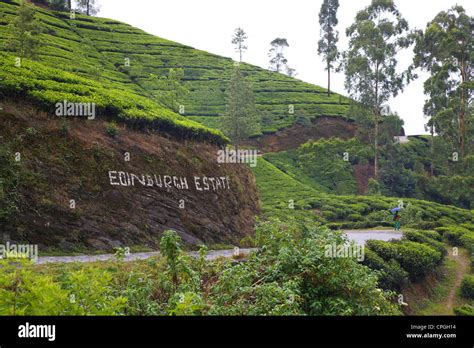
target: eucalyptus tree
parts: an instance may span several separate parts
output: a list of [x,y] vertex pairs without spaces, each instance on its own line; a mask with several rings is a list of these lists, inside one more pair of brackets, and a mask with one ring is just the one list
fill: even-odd
[[83,11],[86,15],[91,16],[92,16],[96,15],[99,11],[99,6],[97,2],[97,0],[78,0],[77,3],[78,8]]
[[275,38],[270,44],[270,49],[268,55],[270,58],[270,64],[269,69],[276,72],[280,72],[287,67],[288,61],[284,54],[284,49],[290,46],[289,45],[286,38]]
[[374,144],[374,176],[378,178],[379,136],[379,126],[381,119],[383,106],[391,97],[395,97],[410,81],[416,77],[412,72],[412,65],[402,72],[398,70],[397,54],[401,50],[409,47],[414,41],[414,34],[410,30],[407,22],[403,17],[392,0],[373,0],[369,6],[357,13],[354,23],[347,29],[346,34],[349,39],[349,49],[344,52],[343,65],[345,72],[345,86],[351,97],[367,108],[371,114],[374,134],[373,140]]
[[414,65],[426,71],[430,74],[424,85],[424,90],[428,98],[424,106],[424,113],[430,118],[428,124],[432,133],[436,132],[455,148],[460,150],[462,159],[466,156],[470,125],[472,121],[472,113],[474,62],[474,18],[468,15],[462,6],[455,6],[448,10],[438,13],[434,19],[428,23],[424,32],[419,31],[415,48]]
[[242,62],[243,52],[247,50],[248,48],[245,43],[245,42],[248,38],[247,34],[245,32],[241,27],[235,29],[234,34],[232,40],[232,44],[236,45],[235,46],[235,50],[239,52],[240,60],[238,61]]
[[337,12],[339,5],[339,0],[324,0],[319,13],[319,21],[321,34],[321,38],[318,43],[318,54],[322,56],[326,64],[326,68],[328,75],[328,96],[330,96],[330,83],[331,71],[334,67],[333,65],[340,55],[337,48],[337,43],[339,39],[339,32],[334,28],[338,25]]

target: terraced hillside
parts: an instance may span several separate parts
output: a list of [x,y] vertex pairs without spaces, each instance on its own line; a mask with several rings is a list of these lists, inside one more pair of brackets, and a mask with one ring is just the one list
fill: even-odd
[[[164,118],[169,125],[169,118],[179,119],[176,114],[164,109],[153,100],[156,91],[151,74],[159,77],[167,74],[170,68],[183,68],[185,85],[191,91],[181,103],[184,107],[183,114],[190,120],[197,121],[209,127],[220,128],[220,118],[225,108],[225,91],[228,78],[234,63],[231,59],[215,55],[147,34],[141,30],[114,20],[76,15],[75,19],[71,19],[69,13],[55,12],[38,8],[36,17],[43,27],[41,38],[44,45],[40,50],[39,60],[44,65],[74,74],[81,81],[74,81],[75,77],[51,70],[50,75],[60,75],[60,79],[49,76],[40,76],[49,83],[38,83],[34,87],[39,90],[33,97],[43,102],[51,102],[52,90],[57,97],[92,99],[105,108],[118,108],[117,114],[130,118]],[[247,64],[242,64],[241,69],[248,75],[256,94],[256,103],[263,117],[262,128],[265,133],[270,133],[294,124],[300,116],[315,118],[321,116],[346,116],[349,99],[336,94],[328,97],[324,89],[281,74],[272,72]],[[16,15],[17,5],[14,0],[0,2],[0,45],[4,44],[8,37],[7,23]],[[2,55],[2,77],[4,81],[12,78],[12,58]],[[199,133],[207,133],[194,124],[179,122],[184,125],[193,128]],[[18,90],[23,80],[19,76],[13,89]],[[131,105],[118,102],[119,96],[129,100]],[[211,133],[211,139],[219,138],[219,134]],[[80,82],[83,87],[70,87]],[[97,91],[105,85],[107,90]],[[33,64],[31,70],[38,70]],[[61,83],[55,85],[52,81]]]
[[400,199],[394,197],[374,196],[338,195],[330,194],[306,181],[304,177],[302,181],[298,180],[299,176],[292,172],[287,174],[263,158],[259,158],[258,164],[253,171],[256,177],[257,185],[262,201],[262,212],[265,217],[276,216],[283,219],[291,215],[301,220],[315,220],[334,229],[355,228],[363,228],[379,226],[391,226],[391,217],[388,211],[402,202],[406,208],[403,215],[407,218],[406,223],[425,230],[439,226],[453,224],[470,223],[474,222],[474,214],[468,210],[427,201],[407,198]]

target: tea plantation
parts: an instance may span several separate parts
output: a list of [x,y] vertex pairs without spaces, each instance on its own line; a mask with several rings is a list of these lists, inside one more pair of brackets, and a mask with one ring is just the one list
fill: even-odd
[[[14,57],[2,54],[2,81],[10,80],[15,70],[19,75],[11,82],[16,81],[14,86],[2,86],[2,92],[23,91],[35,88],[34,100],[48,105],[53,100],[60,100],[66,97],[73,101],[85,99],[96,102],[103,110],[110,111],[126,118],[155,119],[177,128],[188,127],[197,133],[206,132],[194,123],[186,122],[149,100],[145,101],[142,97],[153,98],[157,91],[156,77],[166,76],[171,68],[182,68],[184,72],[184,84],[190,93],[180,102],[183,106],[182,114],[189,119],[213,128],[219,128],[221,116],[225,109],[225,91],[234,63],[231,59],[215,55],[145,33],[141,30],[114,20],[76,14],[72,20],[69,13],[49,11],[37,7],[35,17],[40,23],[42,29],[39,62],[45,67],[25,61],[28,71],[19,73],[20,69],[14,69]],[[346,116],[350,99],[336,94],[329,97],[324,89],[281,74],[268,71],[242,62],[241,69],[252,84],[258,109],[265,118],[262,132],[274,132],[295,123],[299,115],[312,118],[320,116]],[[8,3],[0,2],[0,47],[9,40],[8,24],[17,13],[17,0]],[[34,78],[40,81],[30,85],[20,84],[26,79],[25,72],[30,82]],[[219,134],[209,131],[209,138],[219,138]],[[108,91],[101,90],[105,84]],[[180,120],[173,123],[170,118]]]

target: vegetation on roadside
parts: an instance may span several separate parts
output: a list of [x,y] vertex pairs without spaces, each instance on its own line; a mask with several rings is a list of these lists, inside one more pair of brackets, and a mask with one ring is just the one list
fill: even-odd
[[303,224],[292,221],[284,222],[274,219],[258,225],[255,240],[260,250],[250,256],[245,262],[222,259],[215,261],[205,261],[206,248],[201,248],[198,257],[193,258],[182,251],[180,239],[174,231],[165,232],[161,240],[163,257],[130,263],[113,262],[85,265],[58,265],[38,266],[23,264],[19,268],[16,259],[1,260],[3,270],[0,274],[0,314],[31,315],[153,315],[374,315],[399,314],[398,306],[394,299],[394,293],[380,289],[377,284],[377,275],[368,268],[358,263],[356,259],[328,257],[325,252],[327,246],[346,242],[341,234],[313,224]]

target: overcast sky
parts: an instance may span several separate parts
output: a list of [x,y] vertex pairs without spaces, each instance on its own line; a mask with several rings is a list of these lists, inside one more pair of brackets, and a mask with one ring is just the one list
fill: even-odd
[[[290,46],[286,53],[290,66],[296,69],[299,79],[325,87],[327,83],[327,77],[322,60],[317,54],[317,42],[319,38],[318,14],[323,0],[169,0],[165,1],[145,0],[97,0],[101,7],[100,16],[123,21],[157,36],[171,40],[213,53],[238,59],[238,55],[230,41],[235,28],[241,26],[249,36],[247,43],[249,47],[243,58],[244,61],[268,69],[268,59],[267,54],[270,42],[277,37],[286,38]],[[409,85],[402,94],[390,101],[390,106],[405,120],[405,129],[408,135],[425,133],[424,126],[426,122],[422,110],[424,102],[423,85],[426,75],[420,73],[420,78]],[[447,9],[456,4],[462,5],[471,16],[474,11],[474,0],[395,0],[396,5],[412,27],[424,29],[426,25],[439,12]],[[339,49],[347,48],[345,29],[353,23],[356,13],[369,4],[371,0],[339,0],[340,5],[338,13],[340,38]],[[332,74],[332,90],[343,94],[347,94],[344,88],[344,74]],[[399,67],[404,69],[412,60],[412,50],[399,53]]]

